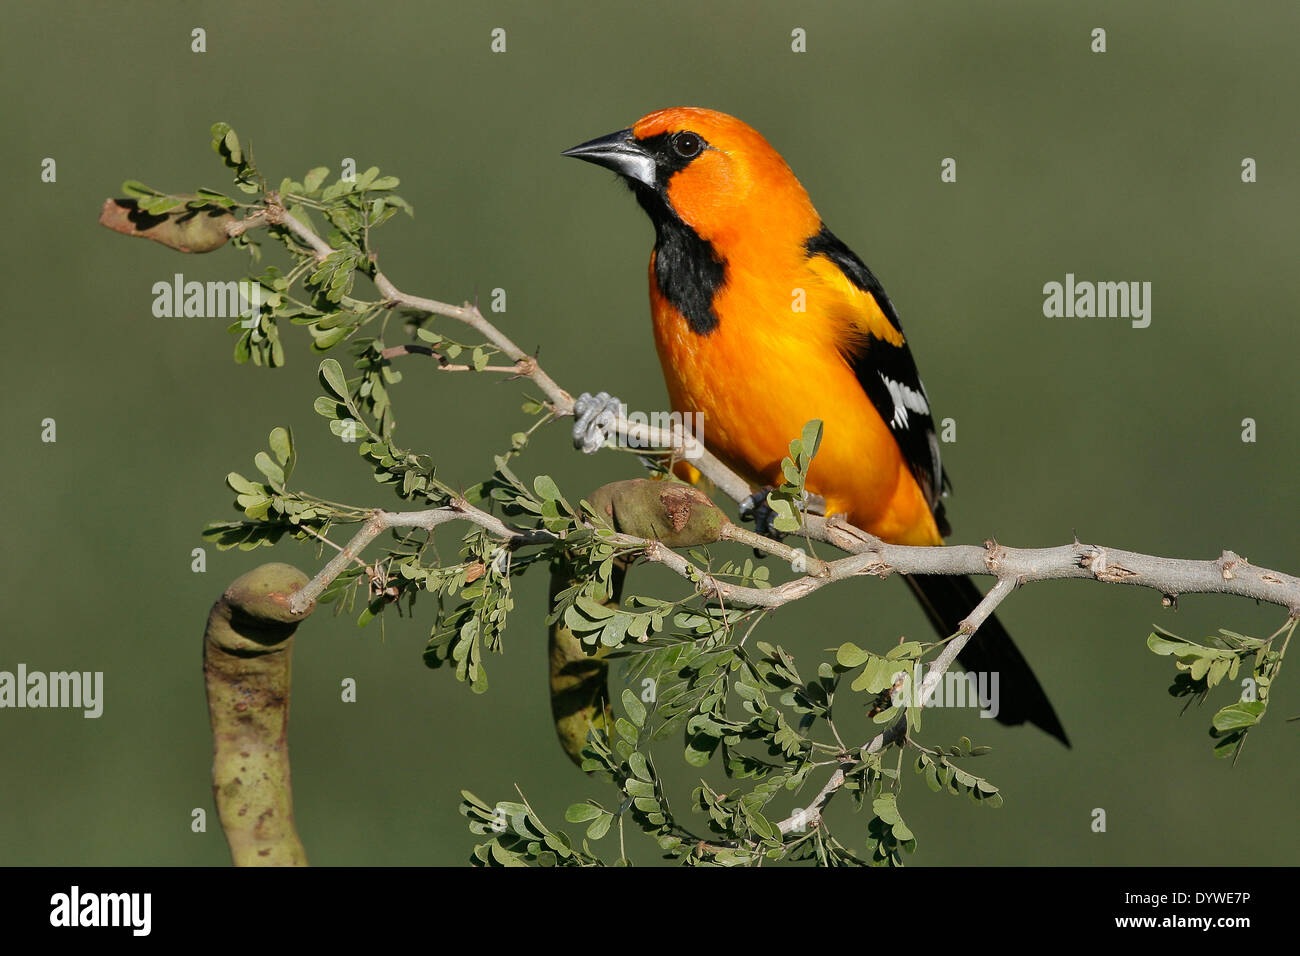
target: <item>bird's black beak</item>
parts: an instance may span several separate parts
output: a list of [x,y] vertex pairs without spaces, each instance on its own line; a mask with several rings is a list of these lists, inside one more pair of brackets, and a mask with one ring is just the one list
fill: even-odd
[[630,127],[581,144],[563,151],[562,155],[579,159],[611,169],[623,176],[651,187],[655,186],[655,160],[635,138]]

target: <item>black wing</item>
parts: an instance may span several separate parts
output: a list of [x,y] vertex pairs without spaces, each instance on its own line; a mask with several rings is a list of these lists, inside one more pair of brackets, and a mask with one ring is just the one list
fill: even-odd
[[[928,398],[905,340],[897,346],[886,340],[864,335],[859,345],[846,355],[860,384],[881,416],[888,424],[913,474],[926,496],[943,535],[950,533],[940,498],[951,486],[940,462],[940,449]],[[896,310],[879,281],[861,259],[823,224],[819,232],[804,243],[809,256],[823,256],[835,265],[854,286],[871,297],[894,328],[903,334]]]

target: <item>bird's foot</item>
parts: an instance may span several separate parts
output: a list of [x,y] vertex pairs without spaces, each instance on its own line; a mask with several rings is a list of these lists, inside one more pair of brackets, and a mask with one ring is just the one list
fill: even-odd
[[774,524],[777,515],[768,502],[767,497],[774,487],[765,486],[752,494],[739,505],[739,516],[743,522],[753,521],[757,532],[765,537],[778,541],[784,539],[785,533],[776,529]]
[[602,391],[594,395],[584,392],[575,400],[574,411],[573,441],[575,448],[586,454],[592,454],[604,446],[611,437],[622,407],[622,401]]
[[[773,490],[773,486],[765,486],[740,504],[739,515],[743,521],[753,521],[757,532],[768,538],[779,541],[787,535],[775,527],[777,514],[768,502],[768,494]],[[799,503],[798,510],[803,513],[824,516],[826,512],[826,502],[823,496],[806,492],[803,501]]]

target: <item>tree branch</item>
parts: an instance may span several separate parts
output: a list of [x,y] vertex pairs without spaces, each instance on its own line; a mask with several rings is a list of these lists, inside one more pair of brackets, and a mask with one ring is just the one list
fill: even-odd
[[[610,541],[639,549],[643,558],[663,565],[693,583],[700,594],[752,607],[777,608],[811,594],[830,582],[863,575],[886,577],[891,574],[994,575],[996,582],[929,667],[918,700],[940,681],[971,637],[1016,587],[1039,580],[1081,579],[1146,587],[1159,591],[1168,606],[1187,593],[1223,593],[1283,606],[1292,620],[1300,617],[1300,577],[1254,566],[1227,549],[1215,560],[1173,559],[1078,542],[1051,548],[1016,549],[988,541],[982,546],[914,547],[887,543],[835,516],[804,515],[803,536],[846,551],[849,556],[829,562],[727,523],[720,538],[760,549],[807,573],[770,588],[743,587],[712,576],[660,541],[615,534]],[[459,499],[446,506],[417,512],[374,511],[353,538],[290,602],[292,613],[304,613],[339,574],[384,530],[399,527],[435,528],[448,521],[463,520],[479,525],[507,546],[542,545],[561,540],[555,533],[513,529],[494,516]],[[488,320],[474,304],[455,305],[402,292],[380,271],[372,254],[372,279],[385,304],[454,319],[474,329],[515,364],[491,369],[528,378],[542,391],[556,416],[572,416],[575,401],[538,363]],[[620,415],[614,432],[634,447],[667,449],[684,455],[717,489],[739,503],[751,496],[751,486],[690,435],[629,422]],[[258,226],[283,226],[308,246],[319,262],[335,251],[319,235],[287,212],[275,194],[270,194],[263,209],[227,228],[232,236]],[[777,823],[782,835],[820,824],[822,811],[861,761],[847,754],[808,807]],[[906,738],[906,713],[860,749],[864,757]],[[384,358],[413,353],[430,354],[444,370],[469,370],[461,366],[449,366],[443,355],[420,345],[386,349]]]
[[[1186,593],[1224,593],[1284,606],[1291,617],[1300,616],[1300,577],[1257,567],[1227,550],[1215,561],[1175,559],[1080,543],[1045,549],[1015,549],[997,545],[920,547],[888,544],[842,520],[842,516],[823,517],[807,514],[802,534],[850,553],[851,557],[829,562],[806,558],[811,572],[770,589],[745,588],[711,578],[675,552],[655,542],[633,539],[645,548],[646,556],[701,584],[703,593],[756,607],[775,608],[812,593],[829,582],[866,573],[882,577],[894,574],[994,575],[1000,579],[989,597],[967,620],[966,639],[1013,587],[1033,581],[1075,578],[1148,587],[1163,593],[1167,604]],[[486,319],[476,305],[459,306],[402,292],[374,265],[373,282],[386,303],[461,321],[476,331],[514,362],[516,370],[543,390],[556,415],[573,415],[574,399],[542,369],[541,365]],[[378,534],[390,526],[429,527],[459,517],[474,521],[507,541],[530,535],[540,544],[545,538],[509,528],[493,516],[461,501],[451,508],[409,513],[376,512],[356,536],[297,597],[308,603]],[[751,495],[751,486],[690,435],[670,433],[618,417],[616,433],[639,446],[672,449],[686,453],[693,465],[721,491],[739,503]],[[241,232],[256,226],[281,225],[299,238],[322,260],[334,250],[314,231],[288,213],[273,193],[263,209],[234,226]],[[788,546],[733,529],[725,534],[791,561],[794,551]]]

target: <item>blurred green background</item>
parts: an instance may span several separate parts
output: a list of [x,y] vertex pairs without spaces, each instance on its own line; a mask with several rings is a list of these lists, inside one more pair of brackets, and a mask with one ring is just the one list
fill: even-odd
[[[713,3],[169,3],[8,5],[1,74],[9,92],[0,152],[23,222],[5,229],[8,451],[0,488],[8,507],[0,668],[104,670],[105,715],[94,721],[70,711],[0,711],[0,862],[11,864],[224,864],[229,859],[209,795],[210,744],[200,667],[200,636],[209,604],[237,574],[268,559],[319,567],[315,549],[291,543],[250,554],[209,550],[206,574],[189,569],[204,523],[235,516],[222,476],[250,465],[273,425],[292,425],[302,450],[297,485],[340,501],[395,506],[310,409],[318,387],[304,329],[287,329],[288,368],[235,366],[224,321],[153,318],[151,285],[179,271],[198,281],[242,276],[246,259],[232,249],[192,258],[97,227],[98,206],[129,177],[175,192],[230,183],[207,141],[211,122],[230,121],[272,181],[348,157],[400,176],[417,218],[398,217],[377,235],[385,271],[403,289],[452,301],[507,288],[502,327],[571,391],[612,389],[634,409],[664,407],[644,285],[651,227],[612,175],[560,157],[559,151],[667,105],[706,105],[739,115],[764,132],[801,177],[829,225],[873,267],[898,306],[938,415],[957,418],[958,442],[944,447],[956,541],[1048,546],[1079,538],[1160,554],[1214,558],[1226,546],[1262,565],[1300,572],[1296,451],[1297,56],[1300,10],[1293,2],[1221,3]],[[1213,758],[1206,728],[1230,689],[1184,715],[1166,693],[1174,668],[1144,648],[1153,622],[1198,640],[1220,626],[1263,636],[1283,614],[1239,600],[1186,596],[1175,614],[1151,592],[1063,581],[1024,589],[1000,613],[1052,695],[1076,746],[1068,752],[1039,732],[933,711],[924,729],[934,743],[968,733],[996,749],[973,769],[1003,786],[1007,807],[989,812],[906,779],[902,809],[920,841],[914,864],[1283,864],[1297,859],[1297,685],[1293,661],[1236,769]],[[462,786],[489,800],[514,798],[514,783],[556,824],[569,802],[612,794],[571,767],[554,741],[545,686],[544,579],[527,577],[486,697],[421,664],[429,613],[364,629],[324,613],[298,632],[291,739],[298,825],[315,864],[464,863],[473,841],[456,809]],[[519,383],[428,373],[413,359],[396,394],[400,441],[432,452],[450,482],[477,481],[522,422]],[[761,636],[792,649],[808,673],[823,649],[849,639],[875,649],[928,629],[902,583],[867,580],[831,588],[765,624]],[[1142,331],[1121,320],[1043,318],[1041,287],[1070,271],[1081,279],[1152,281],[1153,323]],[[634,471],[627,455],[577,456],[560,424],[542,433],[520,467],[579,494]],[[862,850],[866,820],[838,800],[830,820],[844,843]],[[658,758],[683,797],[695,779],[671,741]],[[634,834],[632,857],[654,862],[654,846]],[[942,158],[957,158],[958,183],[940,183]],[[1106,28],[1108,53],[1090,53],[1092,28]],[[209,809],[208,832],[190,832],[194,807]],[[507,29],[507,53],[489,52],[492,28]],[[342,678],[358,681],[357,703],[339,702]],[[57,419],[57,444],[38,440],[43,418]],[[1242,158],[1258,161],[1258,183],[1240,182]],[[39,181],[42,158],[57,159],[57,183]],[[207,30],[207,53],[190,52],[192,28]],[[1108,833],[1090,831],[1092,809],[1108,811]],[[1240,440],[1244,417],[1258,421],[1258,443]],[[790,52],[793,28],[807,30],[807,53]]]

